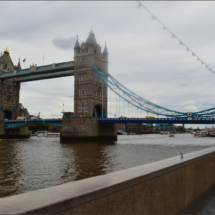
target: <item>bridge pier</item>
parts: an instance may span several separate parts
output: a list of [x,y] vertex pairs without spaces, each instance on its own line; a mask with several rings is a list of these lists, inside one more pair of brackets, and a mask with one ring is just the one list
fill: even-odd
[[60,137],[61,141],[82,142],[107,141],[113,141],[117,140],[117,131],[116,124],[114,123],[99,123],[97,118],[87,117],[89,118],[77,118],[67,117],[69,118],[64,118],[62,121],[62,129]]
[[13,139],[26,138],[30,138],[30,131],[29,131],[28,127],[12,129],[5,129],[5,122],[4,120],[0,120],[0,139]]

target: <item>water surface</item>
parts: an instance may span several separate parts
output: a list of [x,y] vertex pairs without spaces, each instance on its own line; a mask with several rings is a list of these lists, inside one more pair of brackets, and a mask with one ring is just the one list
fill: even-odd
[[4,197],[31,191],[43,188],[57,185],[86,178],[124,169],[152,162],[179,155],[181,151],[187,153],[214,146],[215,138],[207,137],[194,137],[190,134],[176,134],[174,138],[171,138],[167,135],[149,134],[147,135],[126,135],[118,136],[118,141],[114,142],[73,143],[60,143],[59,138],[33,137],[27,140],[0,140],[0,197]]

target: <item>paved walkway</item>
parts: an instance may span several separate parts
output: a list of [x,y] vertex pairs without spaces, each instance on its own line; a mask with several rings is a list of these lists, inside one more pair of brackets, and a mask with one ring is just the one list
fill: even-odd
[[208,215],[215,215],[215,185],[214,185],[210,188],[199,198],[190,206],[181,214],[191,214]]

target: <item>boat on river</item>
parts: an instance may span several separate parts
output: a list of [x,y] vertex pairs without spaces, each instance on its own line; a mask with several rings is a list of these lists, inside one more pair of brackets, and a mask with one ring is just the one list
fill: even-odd
[[174,134],[169,134],[169,137],[174,137]]
[[168,135],[168,132],[164,132],[162,131],[161,130],[160,135]]
[[199,130],[198,132],[197,130],[195,133],[194,131],[194,136],[199,136],[200,134]]
[[212,137],[215,137],[215,131],[214,131],[210,133],[211,138]]
[[38,137],[59,137],[60,135],[60,133],[54,133],[49,132],[45,133],[42,133],[38,134]]
[[199,136],[203,137],[208,136],[208,131],[206,130],[202,130],[201,129],[200,134]]
[[127,132],[121,130],[117,130],[117,134],[120,135],[127,135]]

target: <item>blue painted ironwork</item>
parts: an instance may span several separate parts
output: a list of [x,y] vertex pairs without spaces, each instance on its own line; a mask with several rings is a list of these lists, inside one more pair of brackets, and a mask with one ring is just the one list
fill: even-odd
[[67,70],[69,71],[64,71],[51,73],[47,73],[38,75],[33,75],[24,77],[16,78],[13,80],[16,82],[23,82],[37,80],[45,79],[49,78],[49,79],[53,78],[62,77],[69,76],[73,76],[74,74],[74,70]]
[[8,72],[2,72],[1,76],[0,74],[0,79],[15,78],[26,76],[31,76],[38,73],[38,74],[51,72],[52,73],[56,71],[62,71],[68,69],[74,69],[74,61],[68,61],[70,62],[66,62],[60,63],[47,65],[38,67],[36,65],[34,71],[31,71],[31,67],[26,69],[16,70]]
[[215,117],[215,108],[208,109],[203,111],[200,111],[195,113],[185,112],[181,112],[168,109],[155,104],[137,95],[121,84],[111,75],[109,73],[104,75],[93,66],[94,71],[99,77],[105,85],[106,85],[120,97],[127,102],[137,108],[153,114],[158,115],[169,117],[197,117],[195,118],[202,117]]
[[[188,118],[183,117],[181,118],[98,118],[98,122],[101,123],[136,123],[159,124],[215,124],[215,117],[213,118]],[[33,120],[6,120],[5,123],[5,128],[7,129],[11,129],[22,126],[26,125],[27,126],[34,123],[41,123],[53,125],[57,126],[62,127],[62,119],[35,119]]]
[[101,123],[139,123],[156,124],[177,124],[215,124],[215,117],[213,118],[188,118],[182,117],[180,118],[98,118],[98,122]]
[[48,124],[57,126],[62,127],[62,119],[35,119],[31,120],[9,120],[5,121],[5,127],[6,129],[10,129],[21,126],[28,125],[35,123],[37,123]]

